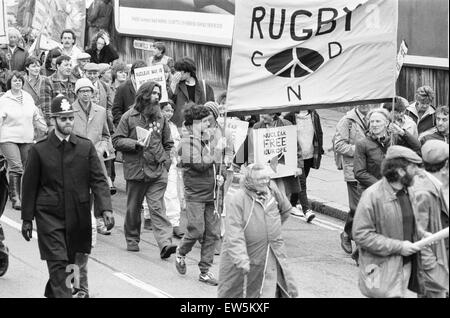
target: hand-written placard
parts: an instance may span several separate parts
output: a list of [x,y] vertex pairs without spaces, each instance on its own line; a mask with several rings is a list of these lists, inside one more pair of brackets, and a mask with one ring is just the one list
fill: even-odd
[[164,69],[163,65],[156,65],[152,66],[140,68],[135,69],[135,74],[137,90],[145,83],[150,81],[154,81],[160,85],[162,90],[161,94],[161,98],[160,102],[168,102],[168,95],[165,76]]
[[253,130],[253,138],[254,160],[255,163],[262,163],[269,164],[274,174],[270,177],[275,178],[284,177],[293,175],[297,169],[297,137],[296,126],[285,126],[281,127],[277,127]]

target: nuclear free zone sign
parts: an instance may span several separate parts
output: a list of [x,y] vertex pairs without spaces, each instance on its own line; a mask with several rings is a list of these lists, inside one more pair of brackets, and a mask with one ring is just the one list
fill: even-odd
[[274,178],[289,176],[293,175],[297,169],[297,135],[296,126],[290,126],[276,127],[253,130],[253,136],[254,162],[257,163],[267,164],[271,167],[272,173],[271,177]]
[[265,1],[251,0],[237,2],[229,87],[227,100],[230,112],[259,111],[281,111],[292,106],[313,105],[333,107],[342,104],[366,101],[380,101],[388,99],[395,95],[397,19],[397,0],[374,0],[362,1],[341,0],[329,1],[318,0],[312,1],[282,0]]

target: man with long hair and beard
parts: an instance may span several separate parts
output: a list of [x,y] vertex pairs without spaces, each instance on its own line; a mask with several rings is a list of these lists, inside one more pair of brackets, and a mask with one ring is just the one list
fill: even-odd
[[143,198],[147,199],[154,235],[160,250],[160,258],[165,259],[176,251],[176,245],[172,245],[172,226],[166,215],[165,206],[163,201],[168,179],[168,174],[171,164],[171,150],[174,144],[167,119],[162,116],[159,104],[161,96],[161,86],[154,82],[146,82],[138,89],[134,105],[123,115],[113,137],[113,142],[115,149],[123,153],[123,161],[124,177],[127,183],[126,187],[127,195],[127,210],[124,227],[127,246],[127,251],[138,252],[140,239],[141,225],[141,209]]

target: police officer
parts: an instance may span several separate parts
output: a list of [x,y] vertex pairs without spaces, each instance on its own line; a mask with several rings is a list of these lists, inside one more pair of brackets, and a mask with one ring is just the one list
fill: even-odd
[[49,298],[72,298],[71,283],[66,269],[76,268],[68,265],[75,264],[75,260],[90,253],[92,237],[91,229],[90,192],[98,204],[98,214],[102,215],[108,228],[112,228],[114,224],[109,186],[102,171],[97,153],[94,146],[90,140],[83,138],[72,133],[74,121],[74,110],[67,97],[59,94],[51,103],[51,116],[55,129],[51,131],[47,137],[39,141],[30,149],[29,158],[23,177],[23,196],[27,198],[22,207],[22,234],[27,241],[31,240],[33,227],[32,220],[36,220],[39,247],[41,259],[47,261],[49,273],[49,280],[45,289],[45,296]]

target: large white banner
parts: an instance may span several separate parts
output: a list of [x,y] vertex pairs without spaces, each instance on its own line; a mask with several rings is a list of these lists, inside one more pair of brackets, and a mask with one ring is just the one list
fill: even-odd
[[273,173],[270,177],[275,178],[289,176],[293,175],[297,169],[297,128],[293,125],[288,126],[266,128],[253,130],[253,140],[254,162],[257,163],[269,164]]
[[297,106],[312,105],[316,108],[337,106],[366,101],[379,102],[391,98],[395,95],[398,5],[397,0],[248,0],[237,2],[230,75],[227,99],[228,112],[258,111],[263,112],[280,111]]
[[117,32],[134,35],[148,36],[154,38],[165,38],[179,40],[184,42],[188,41],[230,46],[232,37],[235,5],[233,0],[115,0],[115,20]]

